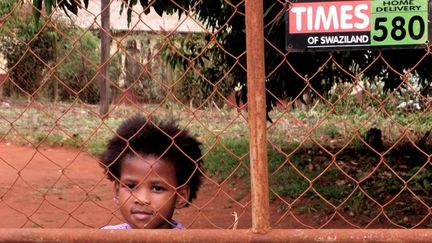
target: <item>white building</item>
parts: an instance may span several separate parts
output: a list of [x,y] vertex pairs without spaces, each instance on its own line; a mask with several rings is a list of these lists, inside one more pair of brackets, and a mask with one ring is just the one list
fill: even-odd
[[[143,8],[139,3],[133,7],[131,18],[131,22],[128,27],[127,18],[127,7],[125,6],[121,15],[120,12],[122,1],[120,0],[112,0],[110,6],[110,26],[113,31],[137,31],[154,32],[156,33],[161,31],[168,32],[201,32],[206,31],[205,26],[197,21],[196,19],[191,16],[182,15],[179,19],[178,14],[159,16],[151,6],[150,11],[148,14],[144,14]],[[86,28],[97,29],[100,27],[101,13],[101,0],[91,0],[87,9],[80,9],[78,15],[79,16],[70,15],[74,23],[81,27]]]

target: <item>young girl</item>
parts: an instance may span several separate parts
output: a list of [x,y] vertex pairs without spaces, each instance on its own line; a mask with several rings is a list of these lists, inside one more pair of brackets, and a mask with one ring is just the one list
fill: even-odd
[[197,191],[201,183],[201,176],[199,168],[202,162],[201,157],[200,143],[185,131],[178,128],[172,121],[163,123],[153,123],[153,120],[148,120],[142,116],[138,115],[128,119],[122,123],[114,137],[110,140],[106,151],[101,154],[100,159],[108,179],[114,182],[115,195],[114,199],[126,223],[106,226],[101,229],[182,229],[183,225],[171,218],[175,210],[188,206],[196,196]]

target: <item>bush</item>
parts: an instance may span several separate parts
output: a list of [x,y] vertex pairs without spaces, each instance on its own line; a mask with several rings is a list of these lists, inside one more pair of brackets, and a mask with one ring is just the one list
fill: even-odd
[[223,60],[224,57],[218,49],[217,45],[211,42],[209,34],[174,35],[168,40],[172,43],[163,47],[162,55],[173,68],[180,78],[178,82],[174,84],[174,93],[175,97],[184,103],[191,103],[196,106],[204,106],[210,100],[219,104],[223,104],[224,97],[228,97],[233,90],[233,79],[229,74],[229,69]]
[[[58,23],[58,27],[63,34],[68,38],[61,37],[57,34],[56,58],[58,65],[56,68],[55,75],[51,78],[52,82],[60,82],[59,97],[62,101],[71,100],[78,98],[87,103],[97,103],[99,100],[99,76],[97,71],[100,63],[100,42],[96,35],[91,32],[85,32],[81,29],[77,27],[67,25],[62,23]],[[109,75],[111,80],[117,80],[120,74],[120,64],[115,58],[110,63]]]
[[[99,101],[99,77],[97,72],[100,61],[100,40],[91,32],[87,32],[73,25],[58,20],[54,27],[49,24],[36,24],[27,3],[20,7],[15,7],[16,1],[10,0],[0,2],[0,17],[7,16],[0,26],[0,49],[7,62],[6,68],[11,81],[4,86],[4,96],[20,96],[25,95],[29,98],[41,98],[50,97],[64,101],[78,98],[82,101],[88,103],[95,103]],[[110,80],[118,80],[120,73],[120,63],[115,55],[110,62]],[[55,72],[51,73],[49,67],[55,67]]]
[[20,8],[14,8],[17,3],[11,0],[7,0],[0,3],[0,11],[1,17],[7,16],[0,26],[0,49],[4,57],[7,61],[6,68],[8,69],[11,82],[7,83],[4,87],[5,95],[11,96],[24,94],[29,97],[34,95],[43,83],[44,71],[47,65],[54,57],[52,47],[52,32],[48,31],[46,28],[42,29],[37,26],[30,15],[24,13],[23,16],[18,16]]
[[166,96],[168,90],[165,81],[165,63],[157,52],[160,48],[161,44],[161,39],[159,36],[151,34],[139,34],[137,35],[130,35],[126,40],[126,51],[124,69],[124,82],[120,86],[123,88],[128,89],[133,96],[128,98],[134,98],[141,102],[150,103],[160,103]]

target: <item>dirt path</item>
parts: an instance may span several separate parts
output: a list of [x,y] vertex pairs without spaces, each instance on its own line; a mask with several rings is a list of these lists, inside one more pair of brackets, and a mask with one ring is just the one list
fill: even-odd
[[[65,148],[54,148],[43,146],[36,149],[32,146],[21,146],[5,143],[0,143],[0,170],[3,174],[0,178],[0,219],[0,227],[36,227],[41,226],[45,228],[74,227],[100,227],[106,224],[121,222],[113,201],[112,183],[104,178],[102,168],[99,167],[97,159],[82,151]],[[240,217],[238,228],[250,228],[250,209],[247,195],[243,198],[238,198],[237,189],[232,185],[223,186],[223,192],[218,186],[207,181],[201,189],[196,202],[188,208],[177,211],[175,217],[190,228],[230,228],[234,221],[233,211],[237,212]],[[230,197],[234,197],[245,205],[237,204]]]

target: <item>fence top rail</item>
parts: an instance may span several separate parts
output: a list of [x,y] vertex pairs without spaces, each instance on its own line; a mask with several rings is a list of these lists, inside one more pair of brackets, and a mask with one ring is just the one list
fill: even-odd
[[90,242],[208,242],[211,240],[219,242],[324,242],[348,242],[352,243],[361,242],[432,242],[432,230],[428,229],[319,229],[274,229],[265,234],[258,234],[254,233],[250,230],[224,230],[202,229],[180,230],[110,230],[88,229],[14,229],[5,228],[0,230],[0,242]]

